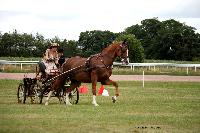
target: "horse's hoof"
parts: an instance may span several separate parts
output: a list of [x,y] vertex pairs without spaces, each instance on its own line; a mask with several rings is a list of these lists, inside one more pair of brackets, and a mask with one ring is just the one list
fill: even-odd
[[67,106],[72,106],[72,104],[70,102],[65,105]]
[[46,106],[49,104],[46,102],[45,105]]
[[93,103],[92,101],[92,103],[95,107],[100,106],[96,103]]
[[98,104],[94,104],[95,107],[100,106]]
[[114,95],[112,98],[112,102],[115,103],[116,101],[116,97]]

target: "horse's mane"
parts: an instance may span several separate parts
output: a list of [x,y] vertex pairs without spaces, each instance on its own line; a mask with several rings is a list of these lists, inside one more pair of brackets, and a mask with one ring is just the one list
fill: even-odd
[[102,50],[102,53],[104,53],[114,49],[121,44],[121,42],[113,41],[110,45]]

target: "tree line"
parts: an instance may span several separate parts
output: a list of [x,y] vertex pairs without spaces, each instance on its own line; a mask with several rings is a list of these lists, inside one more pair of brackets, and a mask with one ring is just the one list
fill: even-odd
[[123,31],[127,34],[134,34],[136,38],[140,40],[144,49],[145,54],[145,58],[149,59],[153,59],[182,60],[192,61],[195,60],[200,60],[200,35],[199,33],[195,33],[195,28],[179,22],[172,19],[160,22],[157,18],[152,18],[154,19],[146,19],[142,21],[141,20],[141,25],[136,24],[127,28]]
[[44,52],[52,41],[60,44],[60,48],[64,48],[64,54],[66,57],[77,56],[87,57],[100,52],[106,47],[114,41],[123,41],[124,39],[128,40],[129,46],[129,57],[131,62],[143,62],[144,58],[149,59],[186,60],[191,61],[196,60],[200,60],[200,34],[195,32],[195,28],[179,22],[173,19],[168,20],[164,21],[160,21],[156,18],[141,20],[141,24],[137,24],[126,28],[123,32],[118,33],[114,33],[110,31],[102,31],[98,30],[81,32],[79,38],[79,40],[75,41],[76,40],[59,39],[59,37],[55,37],[50,39],[45,39],[41,34],[37,33],[36,35],[24,33],[19,33],[15,30],[11,32],[0,34],[0,56],[27,57],[41,57]]

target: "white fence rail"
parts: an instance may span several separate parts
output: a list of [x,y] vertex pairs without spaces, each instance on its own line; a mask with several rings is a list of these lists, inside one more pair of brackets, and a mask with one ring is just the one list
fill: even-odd
[[23,68],[23,65],[26,65],[24,64],[29,65],[34,65],[38,63],[40,61],[10,61],[4,60],[0,60],[0,65],[2,70],[4,70],[4,65],[10,65],[8,64],[13,65],[20,65],[22,71]]
[[114,62],[114,64],[112,65],[119,66],[123,66],[130,67],[134,72],[135,67],[149,67],[149,70],[152,66],[155,72],[156,67],[162,66],[164,67],[168,67],[166,68],[171,67],[175,67],[175,69],[178,68],[186,68],[187,73],[188,75],[189,68],[194,68],[195,72],[197,71],[197,68],[200,68],[200,64],[185,64],[169,63],[130,63],[127,65],[123,65],[123,64],[118,62]]
[[[168,67],[176,67],[174,68],[180,67],[187,68],[187,74],[188,72],[188,68],[194,68],[194,69],[196,73],[197,68],[200,68],[200,64],[185,64],[169,63],[130,63],[127,65],[123,65],[123,64],[118,62],[114,62],[113,65],[114,66],[130,67],[134,72],[135,67],[148,67],[151,68],[152,66],[155,72],[155,67],[163,66]],[[38,63],[40,61],[14,61],[0,60],[0,65],[2,69],[4,69],[4,65],[8,64],[13,65],[20,65],[21,67],[21,69],[23,69],[23,65],[33,65]]]

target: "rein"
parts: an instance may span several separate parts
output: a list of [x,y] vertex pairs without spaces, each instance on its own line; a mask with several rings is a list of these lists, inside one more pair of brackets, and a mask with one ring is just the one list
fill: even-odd
[[44,85],[47,86],[50,81],[53,81],[59,77],[65,74],[77,69],[80,68],[86,64],[84,64],[79,66],[78,66],[64,72],[48,80],[47,81]]

